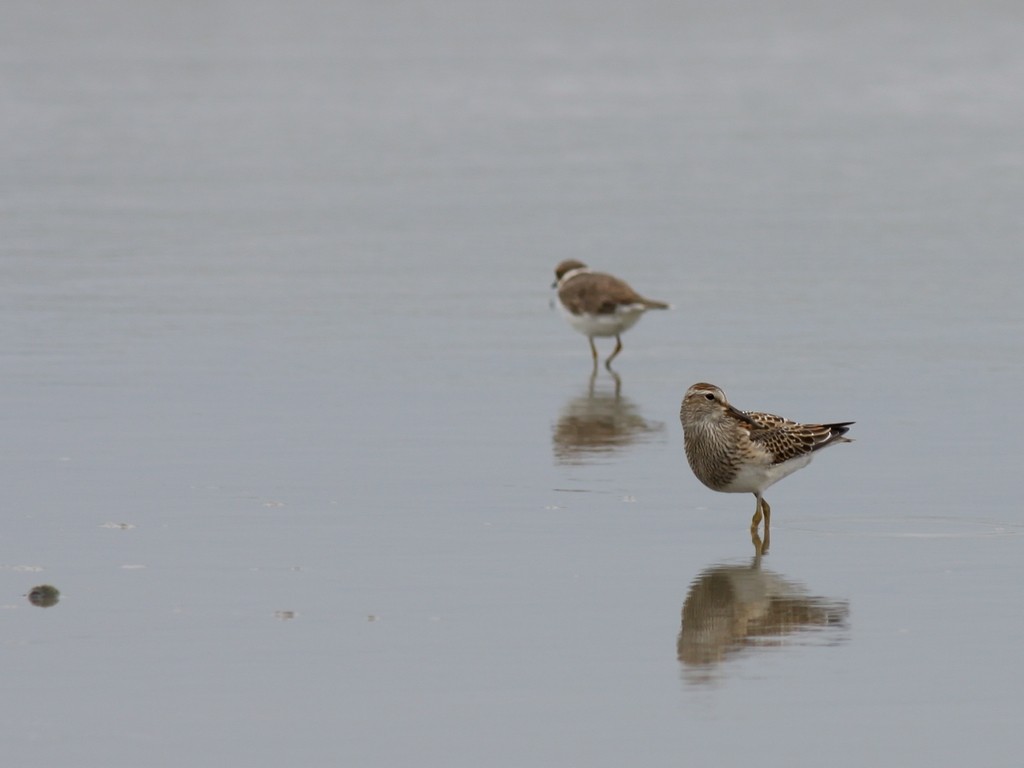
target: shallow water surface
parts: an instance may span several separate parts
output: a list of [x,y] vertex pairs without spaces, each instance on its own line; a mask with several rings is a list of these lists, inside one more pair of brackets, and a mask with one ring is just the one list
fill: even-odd
[[[4,525],[0,533],[4,753],[11,764],[102,766],[345,765],[373,766],[872,765],[1017,765],[1024,523],[1017,500],[1024,362],[1020,201],[1024,193],[1021,10],[995,4],[874,3],[864,8],[673,4],[273,3],[152,7],[109,0],[89,8],[64,2],[11,7],[2,29],[3,235],[0,250]],[[850,438],[771,490],[772,546],[759,558],[748,531],[754,498],[707,491],[686,467],[677,412],[684,389],[702,379],[721,385],[735,405],[809,421],[855,421]],[[615,373],[591,371],[589,346],[551,307],[552,268],[563,258],[579,258],[673,304],[625,334]],[[61,593],[48,608],[29,600],[42,584]]]

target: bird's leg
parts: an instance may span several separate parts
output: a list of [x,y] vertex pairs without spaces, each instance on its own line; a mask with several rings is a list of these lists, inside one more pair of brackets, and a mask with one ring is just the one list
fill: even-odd
[[590,345],[590,349],[592,354],[593,366],[594,373],[596,374],[597,370],[598,360],[598,352],[594,343],[593,338],[588,336],[588,340]]
[[756,495],[756,506],[755,513],[752,519],[751,528],[756,531],[762,519],[762,501],[761,497]]
[[605,366],[608,370],[611,370],[611,363],[613,359],[617,356],[622,349],[622,344],[620,336],[616,334],[616,346],[613,352],[606,361]]
[[[764,538],[763,545],[761,549],[762,554],[767,553],[770,543],[770,517],[771,509],[768,503],[765,499],[758,497],[759,507],[758,513],[755,519],[763,513],[764,525]],[[756,523],[753,528],[756,532]]]
[[621,384],[622,386],[621,378],[617,372],[612,369],[608,369],[610,374],[613,378],[615,382],[615,399],[618,400],[621,394]]
[[753,544],[755,552],[755,563],[759,564],[761,555],[764,553],[764,543],[760,536],[756,527],[752,526],[750,530],[751,540]]

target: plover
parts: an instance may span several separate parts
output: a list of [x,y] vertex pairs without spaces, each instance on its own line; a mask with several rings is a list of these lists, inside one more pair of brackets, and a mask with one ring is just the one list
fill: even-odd
[[610,371],[610,364],[622,349],[621,334],[633,326],[648,309],[667,309],[669,305],[663,302],[647,299],[637,293],[624,281],[609,274],[593,272],[582,262],[575,260],[564,260],[555,269],[558,300],[569,324],[580,333],[588,337],[595,369],[598,361],[598,353],[593,341],[595,337],[616,337],[616,347],[604,364]]

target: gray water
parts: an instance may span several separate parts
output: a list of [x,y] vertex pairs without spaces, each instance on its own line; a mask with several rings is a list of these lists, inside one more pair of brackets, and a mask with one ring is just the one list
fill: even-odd
[[[1012,3],[401,3],[70,3],[6,3],[0,33],[0,282],[2,718],[5,764],[37,766],[733,766],[1012,766],[1019,760],[1024,612],[1024,524],[1016,475],[1022,463],[1024,159],[1024,10]],[[677,411],[685,387],[702,379],[722,386],[736,405],[805,420],[855,420],[853,444],[835,447],[767,494],[774,511],[770,553],[757,560],[747,529],[754,499],[707,491],[686,468]],[[673,310],[649,315],[627,334],[616,372],[591,379],[588,344],[551,307],[552,267],[566,257],[617,273]],[[27,595],[43,583],[61,590],[58,604],[38,608]]]

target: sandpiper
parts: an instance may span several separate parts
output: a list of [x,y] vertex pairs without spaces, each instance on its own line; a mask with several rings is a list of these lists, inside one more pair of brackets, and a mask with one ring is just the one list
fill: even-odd
[[624,281],[612,275],[591,271],[586,264],[576,260],[564,260],[555,269],[557,293],[560,305],[570,325],[580,333],[588,337],[595,369],[598,361],[598,353],[593,341],[595,337],[616,337],[616,347],[604,364],[611,371],[610,364],[622,349],[621,334],[633,326],[648,309],[666,309],[670,306],[663,302],[647,299],[637,293]]
[[741,411],[731,405],[720,388],[709,383],[696,383],[688,389],[682,401],[680,414],[684,435],[685,452],[691,469],[700,481],[713,490],[730,493],[753,493],[757,501],[750,529],[755,532],[763,516],[765,527],[765,549],[767,545],[771,509],[763,495],[765,489],[792,473],[808,465],[815,451],[834,444],[853,441],[843,436],[853,422],[822,424],[801,424],[773,414]]

